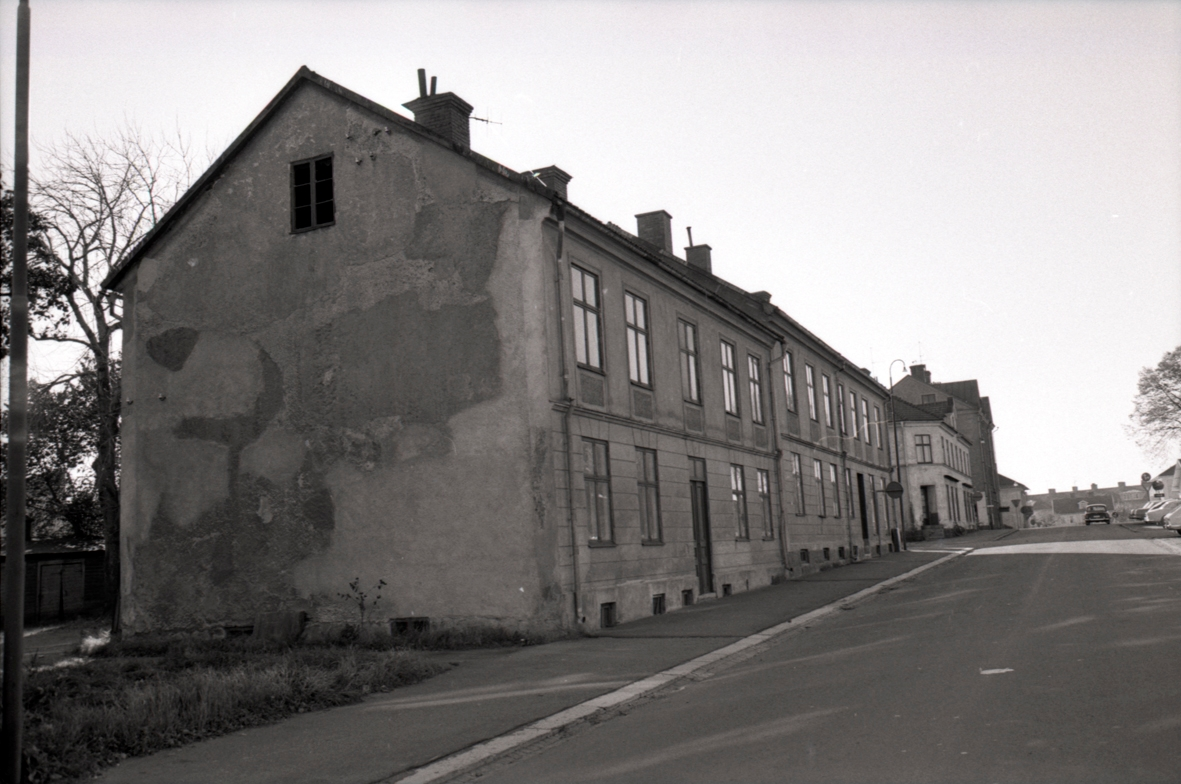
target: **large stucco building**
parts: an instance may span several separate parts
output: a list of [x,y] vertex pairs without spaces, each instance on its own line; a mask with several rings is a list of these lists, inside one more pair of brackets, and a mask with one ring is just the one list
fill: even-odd
[[362,586],[388,582],[380,613],[391,618],[557,628],[608,625],[881,553],[890,540],[882,491],[889,474],[882,422],[887,390],[772,304],[766,292],[747,293],[714,276],[707,244],[674,253],[670,215],[660,210],[639,214],[635,234],[585,213],[568,198],[570,175],[555,167],[515,172],[469,149],[469,105],[454,94],[420,91],[410,120],[302,68],[107,281],[125,296],[121,621],[129,631],[250,624],[259,612],[304,611],[317,623],[348,620],[350,607],[337,596],[358,576]]
[[913,530],[926,526],[940,526],[946,529],[974,530],[980,526],[980,493],[973,488],[970,464],[970,442],[957,428],[957,407],[949,400],[913,405],[896,396],[890,403],[888,418],[891,427],[897,427],[899,455],[894,457],[904,490],[902,501],[905,510],[904,529]]

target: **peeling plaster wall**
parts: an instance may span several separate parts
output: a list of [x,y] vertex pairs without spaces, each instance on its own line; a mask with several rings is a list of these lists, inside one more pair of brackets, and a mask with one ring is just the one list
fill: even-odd
[[[546,433],[549,412],[544,297],[551,296],[540,231],[549,203],[315,85],[304,84],[123,281],[129,317],[125,336],[123,622],[132,631],[250,623],[259,612],[306,609],[314,620],[353,620],[357,612],[338,597],[356,576],[365,588],[387,580],[377,617],[427,616],[459,622],[485,620],[512,626],[563,623],[553,482]],[[334,155],[335,225],[295,235],[290,232],[289,163],[328,152]]]

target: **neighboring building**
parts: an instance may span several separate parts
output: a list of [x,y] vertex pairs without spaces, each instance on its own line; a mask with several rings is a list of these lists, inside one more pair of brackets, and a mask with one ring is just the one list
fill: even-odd
[[970,450],[972,483],[976,491],[982,495],[984,508],[981,523],[993,528],[1001,526],[999,483],[992,432],[995,428],[992,418],[989,397],[979,395],[978,381],[974,380],[932,384],[930,373],[922,363],[910,367],[911,373],[895,384],[893,391],[895,396],[915,405],[942,402],[949,399],[954,401],[956,413],[956,428],[971,444]]
[[970,442],[957,430],[957,407],[949,400],[913,405],[896,396],[891,404],[889,416],[891,426],[898,426],[901,456],[894,458],[900,469],[907,529],[939,525],[946,529],[975,529],[980,526],[979,493],[973,488],[970,467]]
[[[25,555],[25,623],[31,626],[72,619],[83,615],[101,613],[105,603],[104,549],[101,542],[65,540],[40,540],[27,543]],[[7,552],[0,552],[0,611],[8,608],[5,596],[3,576],[6,566]]]
[[1092,504],[1104,504],[1113,514],[1113,519],[1126,518],[1129,512],[1143,505],[1149,494],[1141,487],[1120,482],[1116,487],[1101,488],[1093,483],[1089,488],[1081,490],[1076,486],[1068,492],[1059,492],[1052,487],[1046,494],[1032,494],[1025,496],[1034,513],[1031,520],[1046,525],[1083,525],[1086,506]]
[[381,611],[400,622],[562,627],[609,625],[881,552],[886,517],[881,495],[888,473],[881,422],[887,391],[772,305],[766,293],[749,294],[711,275],[709,245],[691,246],[683,260],[673,254],[670,215],[661,211],[638,214],[636,235],[598,220],[567,201],[568,174],[555,167],[519,174],[468,149],[469,105],[452,93],[426,94],[407,104],[418,122],[403,117],[302,68],[107,281],[124,294],[122,526],[122,622],[128,631],[250,624],[260,612],[305,611],[318,623],[351,618],[339,595],[357,577],[362,588],[386,580]]
[[[1155,476],[1149,482],[1147,488],[1151,493],[1151,498],[1181,499],[1181,458],[1176,463]],[[1161,485],[1159,489],[1155,486],[1159,481]]]
[[1002,525],[1009,528],[1018,529],[1027,527],[1028,523],[1026,516],[1020,510],[1028,504],[1027,495],[1028,487],[1021,483],[1002,475],[998,474],[1000,504]]

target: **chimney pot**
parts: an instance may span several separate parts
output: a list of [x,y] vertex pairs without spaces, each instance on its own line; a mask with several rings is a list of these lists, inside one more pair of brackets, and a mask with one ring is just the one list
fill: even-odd
[[925,364],[915,364],[910,367],[911,375],[924,383],[931,384],[931,376],[930,372],[926,370]]
[[469,120],[473,107],[462,99],[450,92],[425,95],[402,105],[414,113],[416,123],[425,127],[453,143],[470,149],[470,137]]
[[641,239],[656,246],[668,254],[672,253],[671,221],[672,216],[663,210],[635,215],[637,222],[637,236]]
[[552,165],[529,173],[535,176],[547,187],[557,192],[563,199],[567,199],[567,185],[573,177],[556,166]]
[[711,248],[708,244],[700,244],[684,248],[686,261],[689,266],[707,273],[712,274]]

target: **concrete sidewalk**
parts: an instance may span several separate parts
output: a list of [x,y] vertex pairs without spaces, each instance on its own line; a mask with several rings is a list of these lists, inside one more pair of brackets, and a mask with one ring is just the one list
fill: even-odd
[[597,635],[532,647],[427,654],[454,665],[451,670],[422,683],[370,698],[357,705],[298,716],[267,727],[256,728],[147,757],[127,760],[98,780],[110,784],[153,782],[248,784],[271,782],[290,784],[363,784],[396,780],[430,763],[734,643],[947,556],[947,550],[974,547],[1009,533],[1003,530],[983,532],[940,542],[926,542],[907,551],[815,574],[807,578],[715,600],[599,631]]

